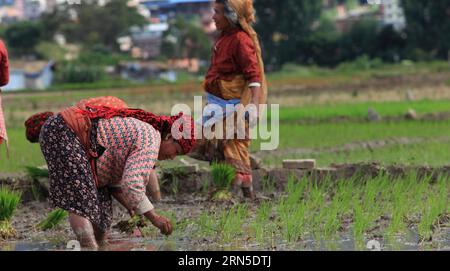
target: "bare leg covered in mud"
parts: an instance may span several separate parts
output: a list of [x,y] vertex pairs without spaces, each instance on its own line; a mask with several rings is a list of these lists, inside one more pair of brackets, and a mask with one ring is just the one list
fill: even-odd
[[101,230],[96,226],[94,224],[93,226],[95,238],[97,242],[97,243],[100,247],[104,247],[108,245],[109,244],[107,240],[108,236],[108,233]]
[[236,190],[240,187],[241,187],[243,195],[246,198],[253,200],[255,199],[255,195],[253,191],[252,176],[253,175],[249,174],[237,173],[235,178],[232,184],[233,190],[236,194]]
[[92,223],[88,219],[73,213],[69,213],[69,222],[73,231],[76,235],[79,242],[82,248],[85,248],[97,250],[99,246],[97,242],[96,237]]

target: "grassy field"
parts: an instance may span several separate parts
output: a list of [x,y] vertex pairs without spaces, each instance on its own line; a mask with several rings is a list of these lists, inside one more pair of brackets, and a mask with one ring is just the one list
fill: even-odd
[[[448,163],[450,156],[443,146],[450,145],[448,142],[441,142],[435,140],[450,140],[450,119],[440,121],[410,121],[388,122],[349,122],[345,123],[323,122],[308,124],[293,124],[282,121],[280,127],[280,144],[278,150],[265,160],[269,165],[280,165],[283,158],[300,158],[313,157],[318,159],[320,165],[327,165],[333,162],[354,162],[370,160],[400,162],[419,164],[444,165]],[[24,166],[36,166],[45,164],[38,145],[26,142],[24,128],[16,127],[8,129],[10,141],[10,160],[5,159],[3,150],[0,166],[0,172],[13,172],[22,171]],[[405,145],[399,144],[385,146],[376,150],[362,149],[353,149],[330,153],[327,149],[360,142],[389,140],[403,138],[414,140],[421,139],[420,144]],[[310,149],[312,152],[299,155],[290,155],[289,150],[298,149]],[[258,151],[259,142],[257,139],[252,145],[253,151]],[[284,116],[282,110],[281,119],[289,119],[292,115]],[[326,111],[326,107],[318,107],[319,113]],[[390,108],[387,103],[383,107]]]
[[395,164],[421,166],[431,166],[435,167],[442,166],[449,166],[450,154],[448,150],[450,147],[450,142],[442,142],[430,140],[424,143],[420,143],[407,145],[401,144],[396,144],[374,149],[362,148],[354,150],[331,151],[313,152],[306,152],[299,154],[286,153],[278,154],[276,153],[263,158],[264,164],[270,167],[281,167],[282,159],[316,159],[319,167],[326,167],[332,164],[359,163],[364,162],[376,162],[385,165],[391,165]]
[[[259,249],[263,250],[342,249],[365,249],[365,242],[373,238],[381,241],[385,250],[400,250],[408,244],[414,244],[415,249],[424,249],[427,244],[436,249],[448,240],[449,217],[450,209],[449,201],[450,189],[449,179],[441,176],[434,183],[427,177],[419,180],[412,174],[393,180],[383,175],[367,181],[352,179],[334,181],[326,180],[318,184],[305,180],[290,179],[285,191],[281,193],[273,193],[273,185],[263,183],[263,198],[250,204],[240,202],[226,203],[197,202],[178,206],[182,211],[177,213],[171,200],[161,212],[174,222],[175,232],[165,241],[189,245],[196,249]],[[406,99],[404,85],[396,85],[384,90],[375,90],[355,96],[351,83],[348,92],[340,93],[328,90],[324,93],[306,92],[288,89],[268,95],[270,101],[280,101],[280,144],[278,149],[270,152],[260,152],[258,146],[261,141],[255,140],[252,145],[252,151],[262,158],[265,166],[279,167],[283,159],[294,158],[304,159],[311,158],[317,159],[318,166],[323,167],[336,163],[379,162],[385,165],[395,164],[441,166],[450,164],[450,120],[444,117],[431,120],[405,120],[403,116],[409,109],[413,109],[421,116],[432,113],[450,113],[450,87],[445,85],[407,88],[416,94],[412,101]],[[132,107],[139,107],[158,113],[169,113],[172,105],[178,103],[193,104],[193,94],[202,94],[198,82],[188,82],[182,85],[157,85],[126,88],[70,91],[26,92],[2,95],[10,142],[10,159],[6,159],[4,147],[0,150],[0,173],[24,172],[26,166],[39,166],[45,164],[38,144],[28,143],[25,138],[23,122],[29,115],[42,111],[56,111],[81,99],[105,95],[113,95],[123,99]],[[334,70],[286,66],[284,71],[269,76],[269,80],[275,84],[333,84],[337,82],[356,82],[381,77],[418,73],[426,74],[448,70],[448,63],[408,65],[400,64],[359,70],[347,63]],[[366,120],[368,108],[372,108],[383,117],[395,117],[395,119],[370,122]],[[152,240],[161,237],[154,228],[149,228]],[[342,240],[351,240],[353,247],[345,247]],[[177,164],[177,159],[161,166]]]
[[338,104],[334,103],[315,105],[306,105],[299,107],[284,107],[280,108],[280,121],[285,122],[296,121],[304,119],[313,119],[321,121],[338,117],[360,118],[361,119],[367,118],[369,108],[371,108],[377,112],[381,117],[398,116],[402,116],[410,109],[415,110],[417,114],[424,114],[444,112],[450,112],[450,100],[420,100],[418,101],[375,102],[345,103]]
[[449,63],[440,61],[423,63],[415,63],[408,61],[396,64],[386,64],[361,57],[353,62],[343,63],[337,67],[332,69],[317,67],[307,67],[290,64],[286,64],[281,70],[268,75],[268,81],[275,85],[282,84],[287,82],[298,83],[325,84],[350,83],[354,83],[376,78],[391,78],[400,76],[420,74],[446,73],[450,72],[450,67]]
[[[278,166],[284,158],[317,158],[319,165],[326,166],[334,162],[353,162],[377,160],[387,162],[398,162],[411,164],[445,165],[450,160],[445,151],[450,133],[450,121],[444,118],[433,121],[412,121],[400,120],[409,109],[413,109],[420,115],[432,113],[450,112],[450,87],[445,85],[413,88],[408,86],[408,90],[414,94],[415,100],[406,100],[405,89],[402,85],[394,85],[390,88],[365,92],[355,96],[352,83],[386,76],[407,75],[424,75],[443,72],[450,72],[447,62],[421,63],[404,63],[392,65],[380,64],[375,67],[364,67],[364,61],[351,63],[346,63],[333,70],[321,68],[286,65],[282,71],[268,75],[270,85],[285,84],[287,91],[269,93],[269,102],[280,102],[280,144],[278,149],[269,155],[261,153],[266,164]],[[25,138],[23,124],[26,118],[37,112],[48,111],[57,111],[82,99],[99,96],[113,95],[123,99],[132,107],[145,109],[160,114],[168,114],[174,104],[183,103],[193,106],[193,96],[202,94],[199,82],[186,80],[183,84],[165,84],[159,83],[143,86],[131,86],[127,88],[78,90],[74,91],[59,91],[2,93],[3,105],[10,141],[10,160],[5,159],[5,149],[0,150],[0,172],[13,172],[22,171],[25,166],[37,166],[45,164],[38,145],[28,143]],[[348,91],[334,92],[328,89],[326,93],[317,92],[289,91],[290,84],[300,84],[310,87],[325,86],[336,81],[347,82]],[[345,147],[372,141],[388,141],[399,138],[409,140],[408,144],[391,142],[375,148],[356,147],[352,148]],[[369,108],[373,109],[383,117],[399,117],[396,121],[365,122]],[[252,146],[252,151],[257,153],[259,145],[257,139]],[[337,118],[348,118],[342,121],[336,121]]]

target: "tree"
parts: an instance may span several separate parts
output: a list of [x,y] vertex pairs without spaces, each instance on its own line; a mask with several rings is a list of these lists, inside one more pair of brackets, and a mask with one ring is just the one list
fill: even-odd
[[211,49],[211,42],[198,23],[200,21],[197,16],[188,20],[181,16],[178,16],[172,20],[171,20],[168,31],[164,33],[163,41],[161,45],[161,51],[163,55],[169,58],[198,58],[204,60],[210,59]]
[[278,67],[282,64],[289,61],[300,61],[306,58],[299,48],[308,36],[313,32],[315,23],[318,23],[321,14],[322,6],[322,1],[312,0],[285,0],[281,1],[277,0],[256,0],[255,7],[257,14],[257,22],[256,29],[260,36],[264,52],[263,55],[268,66]]
[[110,0],[103,6],[99,5],[97,0],[82,0],[81,4],[68,6],[57,10],[53,13],[44,16],[42,22],[44,28],[49,28],[47,36],[51,36],[58,32],[62,32],[70,43],[82,43],[85,47],[90,48],[100,44],[111,50],[117,50],[118,46],[116,41],[119,36],[127,34],[131,26],[140,26],[145,24],[145,18],[133,7],[129,7],[126,0]]
[[62,26],[70,22],[70,16],[68,6],[63,4],[57,6],[53,11],[44,13],[40,16],[39,22],[41,27],[42,37],[45,40],[49,41],[53,41],[54,35],[61,31],[61,26]]
[[103,18],[99,23],[97,20],[96,28],[98,32],[101,43],[107,47],[110,48],[114,47],[117,48],[117,44],[116,39],[120,36],[128,33],[129,28],[132,26],[141,26],[146,23],[145,18],[139,13],[135,7],[130,7],[126,4],[130,1],[126,0],[110,0],[104,7],[99,9],[99,13],[97,18]]
[[361,20],[353,25],[350,30],[342,35],[340,43],[341,56],[341,60],[346,61],[355,59],[363,55],[367,55],[373,58],[376,54],[377,48],[376,49],[377,38],[377,34],[379,30],[378,23],[372,20]]
[[402,6],[403,6],[407,22],[407,26],[406,31],[411,49],[420,48],[422,51],[427,52],[433,57],[443,58],[447,58],[450,50],[450,6],[448,0],[413,0],[402,0]]
[[31,22],[20,22],[11,25],[6,29],[5,34],[5,38],[8,45],[10,51],[12,55],[28,55],[34,53],[35,47],[39,41],[41,36],[41,29],[38,24]]

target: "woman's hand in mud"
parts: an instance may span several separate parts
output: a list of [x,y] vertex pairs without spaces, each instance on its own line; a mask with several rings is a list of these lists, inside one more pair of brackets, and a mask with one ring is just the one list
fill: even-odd
[[168,236],[169,235],[172,233],[173,229],[173,228],[172,224],[170,220],[163,216],[158,215],[154,210],[152,210],[144,214],[150,220],[153,225],[159,229],[160,229],[161,233]]

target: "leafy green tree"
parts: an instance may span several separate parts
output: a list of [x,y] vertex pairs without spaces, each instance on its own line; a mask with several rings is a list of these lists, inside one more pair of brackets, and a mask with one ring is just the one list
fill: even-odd
[[413,0],[402,0],[402,6],[403,6],[407,22],[406,32],[408,36],[409,47],[413,50],[419,47],[422,51],[427,52],[433,57],[443,58],[447,58],[450,50],[450,4],[448,0]]
[[379,31],[378,23],[373,20],[363,20],[354,24],[349,31],[343,34],[341,38],[340,44],[341,52],[341,59],[345,61],[355,59],[363,55],[368,55],[373,57],[376,53],[377,32]]
[[83,44],[87,49],[101,44],[110,50],[118,50],[117,38],[122,35],[127,34],[130,27],[135,26],[140,26],[145,24],[145,18],[133,7],[129,7],[126,0],[110,0],[103,6],[98,5],[99,0],[82,0],[80,5],[64,6],[49,14],[44,15],[42,21],[42,28],[46,29],[45,34],[46,38],[52,37],[55,33],[60,32],[64,34],[69,42]]
[[64,4],[59,4],[54,10],[50,12],[43,13],[40,18],[39,22],[41,29],[43,39],[49,41],[53,41],[54,35],[61,31],[61,27],[66,24],[70,23],[70,16],[68,6]]
[[198,23],[200,20],[196,17],[189,19],[187,19],[181,16],[178,16],[170,22],[169,30],[164,33],[163,40],[161,47],[161,53],[168,58],[180,58],[184,57],[193,58],[199,58],[203,60],[207,60],[210,58],[211,50],[211,42]]
[[38,43],[40,39],[41,35],[41,28],[37,23],[24,21],[10,25],[5,31],[5,39],[8,45],[9,50],[12,55],[26,55],[33,54],[35,47]]
[[258,0],[254,2],[257,15],[257,22],[256,29],[260,36],[264,52],[263,53],[267,66],[279,67],[282,64],[289,61],[295,61],[300,62],[306,58],[299,48],[304,43],[306,38],[314,31],[314,27],[319,21],[322,9],[322,1],[314,0],[285,0],[281,1],[277,0]]

